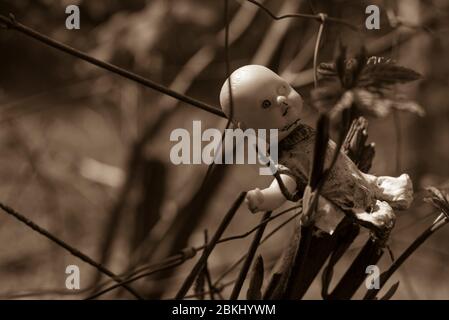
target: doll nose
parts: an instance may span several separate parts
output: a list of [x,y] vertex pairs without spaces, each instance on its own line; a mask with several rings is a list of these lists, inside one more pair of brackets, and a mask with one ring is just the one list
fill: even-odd
[[281,106],[285,104],[286,104],[287,100],[288,99],[284,96],[278,96],[276,99],[278,105]]
[[287,114],[287,113],[290,107],[287,102],[287,98],[284,96],[278,96],[276,99],[277,103],[280,108],[282,116],[288,115]]

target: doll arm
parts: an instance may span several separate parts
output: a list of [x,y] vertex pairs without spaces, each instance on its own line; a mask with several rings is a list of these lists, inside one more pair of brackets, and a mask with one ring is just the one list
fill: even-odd
[[[267,211],[274,210],[281,206],[286,200],[284,196],[276,179],[274,179],[269,187],[262,190],[258,188],[252,190],[248,192],[246,198],[246,202],[250,211],[254,213],[260,211]],[[280,178],[290,193],[294,193],[297,187],[296,183],[294,179],[288,175],[284,174],[280,174]]]

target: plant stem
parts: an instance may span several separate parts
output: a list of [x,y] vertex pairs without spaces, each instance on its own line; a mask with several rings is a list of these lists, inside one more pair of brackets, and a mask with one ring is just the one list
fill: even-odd
[[[277,16],[270,11],[270,10],[260,3],[254,0],[245,0],[257,6],[261,9],[273,19],[276,20],[280,20],[290,18],[302,18],[315,20],[317,21],[321,21],[321,18],[319,14],[306,14],[300,13],[290,14],[286,14],[281,16]],[[335,23],[338,23],[347,27],[354,31],[359,32],[360,32],[360,29],[356,26],[344,20],[338,18],[332,17],[328,17],[328,20]]]
[[314,50],[313,60],[314,80],[314,88],[318,88],[318,79],[317,62],[318,58],[319,50],[324,29],[326,19],[326,15],[324,14],[320,14],[321,21]]
[[261,221],[265,221],[258,230],[254,237],[248,252],[244,263],[237,279],[230,298],[232,300],[237,300],[243,284],[246,278],[252,262],[254,257],[263,235],[265,229],[269,219],[273,211],[267,211],[263,216]]
[[112,64],[95,58],[85,53],[42,34],[18,22],[14,19],[0,15],[0,22],[8,28],[16,30],[47,45],[74,56],[98,67],[102,68],[155,90],[191,105],[221,117],[225,117],[224,113],[219,108],[212,106],[188,96],[177,92],[141,76]]
[[[24,216],[13,209],[7,206],[0,202],[0,208],[5,212],[17,219],[32,229],[71,253],[73,255],[84,261],[109,277],[118,283],[122,283],[122,279],[115,274],[104,266],[98,263],[88,256],[77,249],[71,246],[48,231],[39,226],[29,219]],[[138,299],[144,299],[134,289],[125,284],[124,283],[123,287]]]
[[176,295],[175,299],[183,299],[187,292],[190,288],[198,274],[202,269],[213,249],[214,249],[220,238],[230,223],[246,196],[246,192],[241,192],[225,216],[222,221],[210,242],[204,250],[200,258],[185,280],[181,287]]
[[374,299],[376,295],[383,287],[389,279],[394,273],[414,252],[432,235],[438,230],[448,223],[449,219],[446,217],[437,221],[428,228],[416,239],[412,243],[392,264],[389,269],[380,276],[380,284],[379,289],[368,290],[364,297],[364,300]]
[[327,297],[327,299],[334,300],[348,300],[353,296],[362,283],[366,276],[366,266],[376,264],[384,253],[378,240],[376,240],[370,237],[358,255],[334,289]]

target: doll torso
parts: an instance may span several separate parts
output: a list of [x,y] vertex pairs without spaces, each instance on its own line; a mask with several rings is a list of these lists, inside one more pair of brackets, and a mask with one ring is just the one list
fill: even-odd
[[[343,209],[367,209],[375,204],[373,185],[366,177],[346,155],[340,152],[340,155],[322,189],[321,195]],[[315,139],[315,130],[307,125],[301,124],[279,143],[279,164],[286,167],[280,170],[280,172],[292,176],[295,180],[299,188],[307,186],[308,176],[312,167]],[[326,153],[325,168],[329,167],[337,145],[332,141],[330,141]]]

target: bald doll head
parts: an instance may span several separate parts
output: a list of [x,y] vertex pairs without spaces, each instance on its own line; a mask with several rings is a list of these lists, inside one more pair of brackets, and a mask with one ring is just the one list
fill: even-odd
[[266,67],[258,65],[248,65],[235,70],[223,85],[220,94],[220,101],[221,107],[228,118],[231,116],[231,107],[229,89],[229,80],[233,99],[232,121],[243,129],[279,129],[279,138],[285,137],[289,132],[295,128],[299,121],[303,105],[303,101],[300,95],[283,79]]

